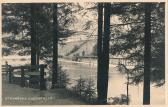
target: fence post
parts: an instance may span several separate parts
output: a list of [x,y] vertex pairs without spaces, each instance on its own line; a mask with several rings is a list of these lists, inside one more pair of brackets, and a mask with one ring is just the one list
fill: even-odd
[[10,68],[8,69],[9,75],[9,83],[12,83],[12,77],[13,67],[12,69],[11,65],[7,66]]
[[40,90],[46,90],[46,88],[44,76],[44,69],[46,66],[47,65],[42,65],[44,64],[40,65]]
[[24,69],[25,68],[21,67],[21,82],[20,80],[21,84],[21,87],[24,87],[25,85],[25,74]]

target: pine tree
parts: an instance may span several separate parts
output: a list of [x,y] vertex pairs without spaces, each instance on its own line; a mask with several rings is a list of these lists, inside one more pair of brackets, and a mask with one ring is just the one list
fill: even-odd
[[53,4],[53,68],[52,83],[52,88],[55,88],[57,83],[58,68],[58,30],[56,29],[58,29],[57,14],[57,4]]
[[102,61],[102,55],[103,57],[102,52],[102,44],[103,30],[103,3],[99,3],[98,6],[98,33],[97,48],[97,52],[98,60],[97,64],[98,62],[97,68],[98,72],[97,70],[97,88],[98,98],[97,103],[101,102],[103,100],[102,95],[103,92],[101,88],[102,88],[101,84],[102,85],[101,79],[102,73],[102,69],[101,69],[102,67],[101,66],[103,62]]
[[[99,69],[98,72],[98,98],[99,104],[107,104],[107,100],[108,86],[108,78],[109,62],[109,48],[110,32],[110,16],[111,12],[110,10],[111,4],[109,3],[105,3],[104,6],[104,33],[102,37],[102,42],[100,40],[100,44],[102,43],[102,48],[99,44],[100,47],[98,49],[98,56],[100,53],[100,59],[98,59],[98,64],[102,64],[101,65],[97,65],[99,66],[98,69]],[[101,38],[101,29],[100,29],[99,35]],[[100,6],[100,11],[98,12],[101,12],[101,8]],[[100,25],[100,28],[101,28],[102,25]]]
[[145,38],[144,42],[145,40],[144,55],[144,80],[143,95],[143,103],[144,105],[149,104],[150,104],[150,80],[151,64],[151,4],[145,4],[144,8],[145,6]]
[[31,4],[31,22],[30,20],[31,24],[31,32],[30,30],[31,34],[31,65],[36,65],[37,63],[37,44],[36,37],[37,39],[36,34],[36,5],[35,4]]
[[[132,62],[136,62],[140,64],[135,65],[133,69],[131,74],[132,76],[130,80],[132,84],[137,84],[141,82],[143,82],[144,66],[143,59],[144,61],[144,34],[145,22],[144,3],[132,3],[128,4],[125,4],[123,8],[125,12],[119,16],[119,19],[123,22],[120,24],[111,25],[111,32],[113,36],[111,38],[110,54],[113,55],[120,55],[131,60]],[[152,34],[151,43],[151,69],[151,81],[157,85],[155,86],[160,86],[164,85],[165,81],[165,65],[164,61],[165,57],[164,53],[165,51],[164,41],[165,37],[165,26],[164,21],[165,23],[164,15],[164,11],[165,11],[164,7],[164,3],[152,3],[151,12],[151,36]]]

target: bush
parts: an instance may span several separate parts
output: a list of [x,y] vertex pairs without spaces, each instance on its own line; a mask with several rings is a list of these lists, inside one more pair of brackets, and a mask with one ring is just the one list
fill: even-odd
[[90,81],[89,79],[86,83],[86,88],[84,92],[86,94],[84,94],[87,101],[91,102],[89,103],[94,103],[94,102],[96,98],[96,90],[94,82],[91,78]]
[[57,83],[58,81],[58,87],[61,88],[66,88],[66,87],[69,83],[69,76],[66,72],[65,70],[62,70],[62,66],[59,66],[58,71],[58,78]]
[[[63,67],[59,65],[58,68],[58,72],[57,85],[58,88],[66,88],[66,87],[69,83],[69,76],[66,72],[66,71],[61,68]],[[49,73],[48,81],[52,81],[52,65],[50,65],[48,69],[49,69],[50,72]]]
[[74,92],[78,95],[80,96],[78,97],[82,97],[84,95],[84,91],[86,87],[86,80],[80,77],[77,81],[77,83],[73,88]]
[[121,94],[120,97],[113,97],[108,99],[108,103],[114,105],[126,105],[128,101],[129,104],[130,99],[128,98],[127,100],[127,96],[125,94]]
[[79,53],[77,53],[73,55],[72,60],[73,61],[80,61],[80,60],[79,56],[80,57]]
[[80,77],[77,81],[77,83],[73,88],[74,93],[76,94],[82,99],[91,104],[93,104],[96,100],[96,90],[95,85],[93,80],[91,79],[87,80],[89,79],[84,79]]

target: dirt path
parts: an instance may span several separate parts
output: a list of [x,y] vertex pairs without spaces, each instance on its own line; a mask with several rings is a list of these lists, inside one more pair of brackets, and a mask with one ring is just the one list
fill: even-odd
[[2,105],[82,105],[86,104],[75,97],[70,93],[64,89],[52,89],[45,91],[41,91],[38,89],[27,88],[23,88],[18,85],[14,84],[8,84],[3,75],[2,90]]

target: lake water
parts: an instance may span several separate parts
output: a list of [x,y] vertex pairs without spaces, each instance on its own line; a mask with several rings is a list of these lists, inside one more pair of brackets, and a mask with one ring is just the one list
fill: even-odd
[[[96,86],[97,76],[97,65],[95,61],[81,62],[77,62],[77,63],[69,61],[61,61],[61,65],[62,65],[64,70],[69,74],[69,78],[70,78],[72,83],[74,83],[74,81],[80,78],[80,77],[83,78],[88,79],[92,78],[94,81]],[[110,65],[109,70],[109,76],[108,93],[108,98],[111,97],[116,97],[122,95],[120,94],[125,94],[126,96],[126,81],[127,83],[126,75],[120,74],[117,70],[116,65]],[[133,104],[137,105],[142,104],[143,92],[143,84],[140,84],[136,86],[132,85],[129,86],[129,92],[130,100],[131,100],[130,104],[135,105]],[[165,86],[164,86],[157,88],[153,86],[155,85],[151,85],[151,104],[165,104]]]

